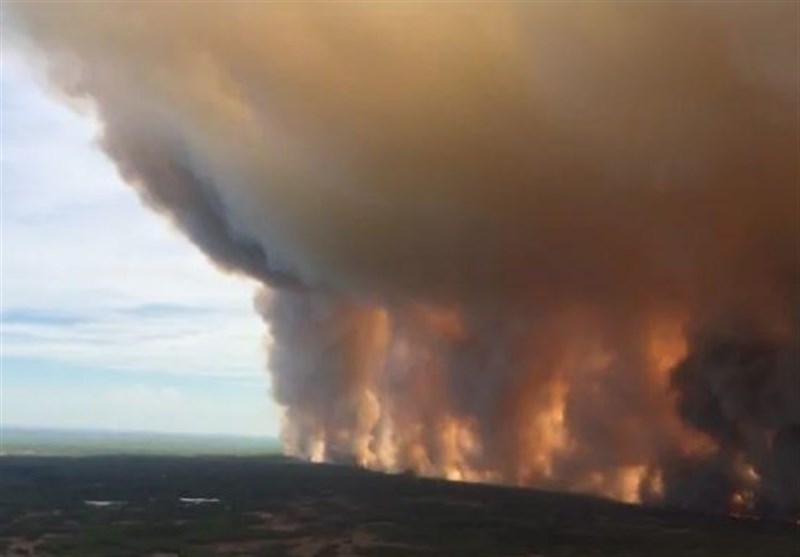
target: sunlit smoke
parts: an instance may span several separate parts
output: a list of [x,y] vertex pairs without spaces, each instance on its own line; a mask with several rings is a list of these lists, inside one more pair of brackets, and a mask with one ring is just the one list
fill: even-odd
[[104,125],[101,144],[145,202],[171,220],[220,267],[261,281],[255,304],[269,330],[269,366],[276,400],[285,410],[284,442],[288,451],[315,461],[346,462],[382,470],[600,494],[629,502],[658,503],[748,516],[800,513],[800,260],[800,180],[798,176],[798,3],[508,3],[155,4],[117,3],[9,4],[31,59],[41,61],[61,90],[76,98],[90,99]]

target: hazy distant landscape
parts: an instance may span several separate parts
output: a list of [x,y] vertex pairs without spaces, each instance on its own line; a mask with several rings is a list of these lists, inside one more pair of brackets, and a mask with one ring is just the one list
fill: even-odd
[[285,556],[461,556],[678,555],[795,556],[800,549],[800,528],[794,524],[687,513],[683,511],[630,506],[592,497],[418,478],[408,474],[390,475],[343,466],[305,463],[279,455],[275,440],[260,438],[10,429],[3,429],[3,456],[0,461],[0,556],[138,557]]
[[54,456],[125,455],[161,455],[190,456],[213,455],[240,456],[273,454],[281,451],[278,439],[267,437],[166,433],[136,432],[101,430],[85,430],[15,427],[1,427],[0,432],[0,456]]

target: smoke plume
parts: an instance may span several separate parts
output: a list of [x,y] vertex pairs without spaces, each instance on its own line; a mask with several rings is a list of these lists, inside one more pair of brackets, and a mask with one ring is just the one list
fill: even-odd
[[10,4],[31,48],[64,92],[91,102],[103,122],[102,146],[146,203],[171,220],[218,266],[263,282],[255,304],[270,329],[269,368],[277,401],[284,407],[286,449],[312,459],[348,461],[374,468],[603,494],[627,501],[661,502],[721,512],[800,513],[800,260],[798,3],[773,3],[291,4],[112,3]]

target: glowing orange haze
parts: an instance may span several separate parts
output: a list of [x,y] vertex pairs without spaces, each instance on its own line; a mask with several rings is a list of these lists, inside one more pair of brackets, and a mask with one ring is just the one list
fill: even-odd
[[[656,501],[662,494],[662,474],[652,445],[636,446],[644,429],[666,449],[687,455],[712,453],[717,447],[710,437],[686,425],[678,416],[669,378],[670,371],[685,357],[688,348],[679,316],[654,318],[646,328],[643,344],[646,367],[644,390],[634,396],[644,397],[649,419],[645,424],[631,424],[633,431],[617,430],[620,451],[629,455],[617,465],[598,469],[588,468],[581,474],[562,477],[557,463],[581,458],[580,441],[573,438],[565,414],[571,384],[610,373],[614,355],[598,347],[587,350],[586,328],[581,328],[573,350],[567,341],[560,353],[547,362],[549,370],[538,369],[534,363],[496,411],[514,413],[508,431],[497,433],[514,437],[508,440],[516,452],[512,461],[485,454],[476,418],[452,414],[447,397],[448,386],[440,383],[448,373],[435,358],[426,360],[420,369],[412,362],[404,363],[403,345],[413,339],[394,338],[390,314],[383,308],[364,309],[358,318],[363,352],[358,356],[370,362],[347,401],[359,419],[357,428],[330,432],[321,423],[309,446],[301,446],[301,439],[292,437],[292,420],[288,424],[288,448],[292,453],[319,461],[352,454],[358,465],[380,470],[413,471],[422,475],[445,477],[450,480],[509,483],[525,486],[543,486],[598,494],[629,502],[640,502],[643,492]],[[414,335],[461,343],[472,333],[456,310],[417,305],[404,317],[413,321]],[[403,367],[410,376],[411,392],[404,395],[391,391],[382,375],[391,364]],[[329,452],[328,442],[336,447]]]

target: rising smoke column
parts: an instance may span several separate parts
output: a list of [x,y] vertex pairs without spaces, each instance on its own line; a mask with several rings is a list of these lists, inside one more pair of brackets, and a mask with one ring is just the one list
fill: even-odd
[[285,440],[288,450],[313,459],[350,461],[376,468],[598,493],[630,501],[657,501],[718,511],[796,513],[799,509],[800,412],[799,328],[798,5],[790,3],[414,4],[142,4],[15,4],[10,7],[32,55],[43,61],[61,90],[91,102],[104,124],[101,144],[146,203],[170,219],[219,266],[263,282],[255,304],[270,329],[270,368],[276,399],[286,410]]

